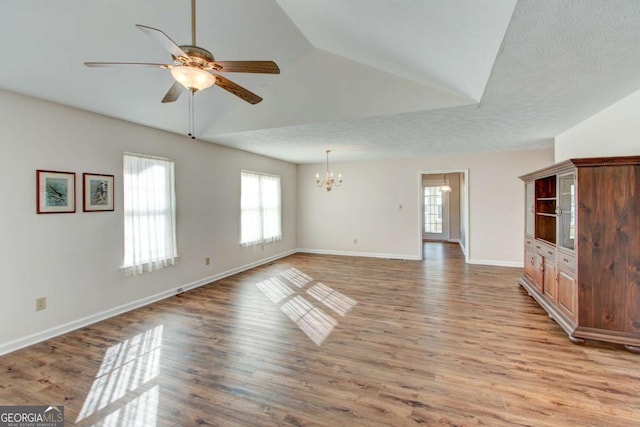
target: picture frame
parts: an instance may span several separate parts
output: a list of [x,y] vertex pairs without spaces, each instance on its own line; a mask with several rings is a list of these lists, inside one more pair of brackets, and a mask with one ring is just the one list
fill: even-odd
[[114,175],[90,173],[83,173],[83,212],[90,212],[114,211]]
[[71,172],[44,170],[36,170],[37,214],[62,213],[76,213],[76,208],[75,202],[76,198],[76,174]]

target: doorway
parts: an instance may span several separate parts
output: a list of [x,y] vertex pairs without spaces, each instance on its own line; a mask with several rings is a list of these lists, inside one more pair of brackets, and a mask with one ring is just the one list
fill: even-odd
[[[422,172],[420,176],[421,219],[420,228],[420,240],[422,259],[425,257],[423,243],[436,241],[458,243],[468,261],[468,174],[468,170],[446,170]],[[450,192],[442,190],[442,186],[446,184],[451,188]]]

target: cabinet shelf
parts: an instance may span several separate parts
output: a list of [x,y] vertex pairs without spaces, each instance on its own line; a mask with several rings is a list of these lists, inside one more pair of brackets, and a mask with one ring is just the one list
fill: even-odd
[[535,207],[535,238],[541,239],[555,245],[556,241],[556,229],[557,187],[556,174],[535,179],[534,185]]

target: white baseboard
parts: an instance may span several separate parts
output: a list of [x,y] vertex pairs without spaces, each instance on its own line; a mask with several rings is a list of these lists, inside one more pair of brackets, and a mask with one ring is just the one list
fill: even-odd
[[299,247],[298,252],[303,253],[318,254],[327,255],[350,256],[360,257],[381,258],[387,259],[410,260],[420,260],[420,257],[415,255],[397,254],[374,253],[368,252],[340,251],[316,249],[300,248]]
[[523,268],[524,266],[523,262],[506,261],[494,260],[470,259],[467,262],[470,264],[482,265],[493,266],[510,267],[514,267]]
[[458,243],[465,257],[465,262],[469,263],[468,262],[469,257],[465,246],[464,246],[463,242],[459,240]]
[[0,356],[55,337],[89,325],[136,309],[164,299],[176,295],[179,289],[185,291],[196,288],[256,267],[296,253],[298,250],[292,250],[232,269],[181,286],[132,302],[92,315],[34,334],[5,343],[0,346]]

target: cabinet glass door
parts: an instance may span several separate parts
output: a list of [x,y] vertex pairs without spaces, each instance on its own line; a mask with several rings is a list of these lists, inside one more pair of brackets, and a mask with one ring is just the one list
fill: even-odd
[[575,191],[576,187],[574,174],[559,176],[559,205],[558,209],[559,225],[558,245],[567,249],[575,250],[575,212],[576,208],[575,203]]
[[534,231],[534,213],[535,205],[534,186],[534,182],[527,182],[525,185],[525,192],[526,194],[525,199],[526,207],[525,205],[526,219],[526,225],[525,229],[527,235],[533,235]]

